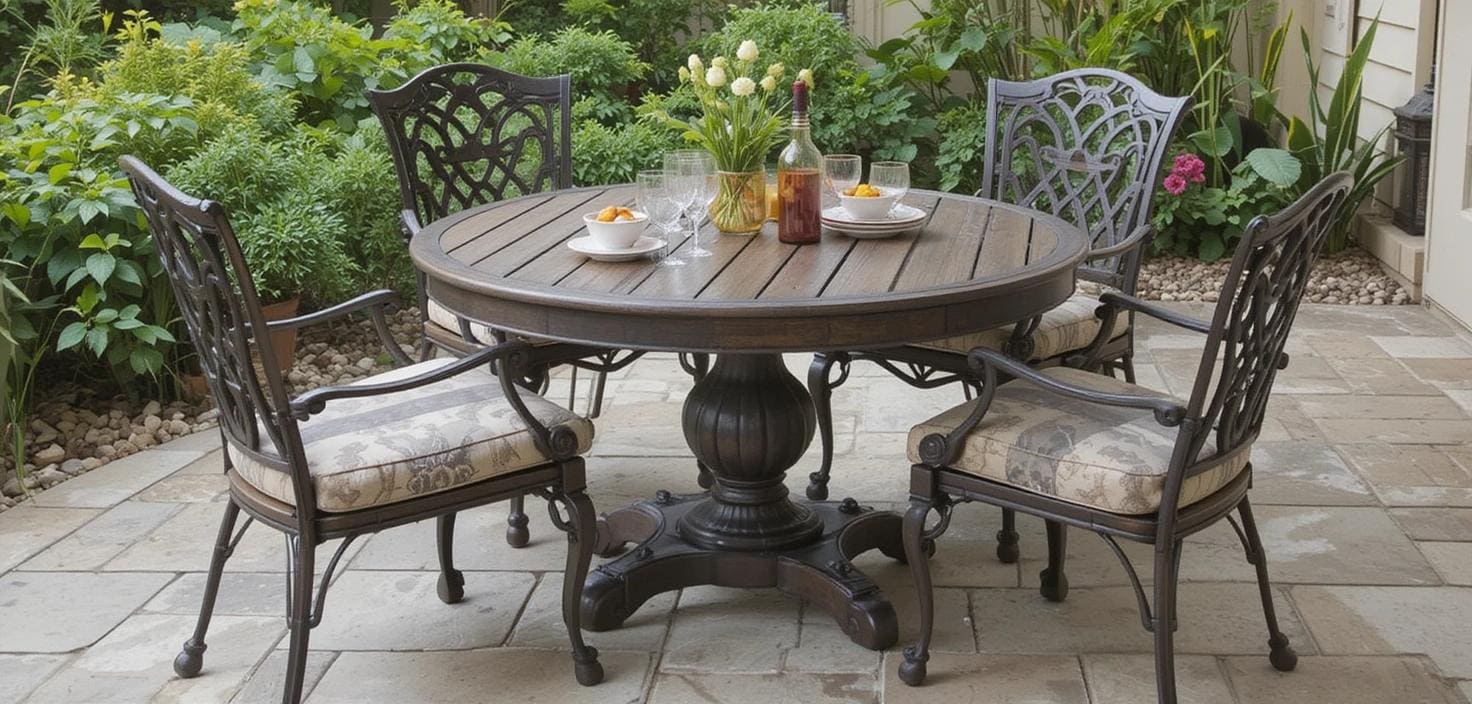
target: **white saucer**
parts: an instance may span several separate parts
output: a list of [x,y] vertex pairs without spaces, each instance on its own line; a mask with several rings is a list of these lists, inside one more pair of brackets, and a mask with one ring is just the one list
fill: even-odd
[[569,240],[566,245],[574,251],[596,261],[611,262],[627,261],[637,259],[662,249],[666,244],[665,240],[649,236],[641,236],[631,247],[624,249],[608,249],[601,246],[594,241],[592,236],[584,236]]
[[887,219],[873,220],[860,220],[855,218],[839,205],[822,210],[821,219],[823,226],[856,238],[878,238],[887,237],[914,229],[926,220],[928,213],[922,209],[903,204],[897,204]]

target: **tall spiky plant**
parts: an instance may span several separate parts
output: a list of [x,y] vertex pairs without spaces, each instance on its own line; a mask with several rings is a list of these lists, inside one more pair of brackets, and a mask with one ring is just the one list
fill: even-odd
[[1299,188],[1305,191],[1327,175],[1342,170],[1353,174],[1354,184],[1327,237],[1326,250],[1332,253],[1347,248],[1356,212],[1362,203],[1373,194],[1380,181],[1391,175],[1402,160],[1401,156],[1390,156],[1381,150],[1380,145],[1390,125],[1383,127],[1366,140],[1359,137],[1363,74],[1379,25],[1378,14],[1346,61],[1326,111],[1318,95],[1320,70],[1314,60],[1308,33],[1302,30],[1302,42],[1310,78],[1309,105],[1309,124],[1296,116],[1289,122],[1288,147],[1303,162]]

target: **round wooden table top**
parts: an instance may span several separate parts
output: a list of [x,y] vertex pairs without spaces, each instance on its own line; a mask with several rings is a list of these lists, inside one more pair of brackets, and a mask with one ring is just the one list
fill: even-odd
[[707,221],[701,239],[714,256],[686,259],[686,266],[662,267],[652,258],[616,263],[594,262],[564,246],[569,239],[586,234],[581,216],[611,204],[632,204],[632,185],[559,191],[507,200],[458,213],[427,225],[411,242],[412,257],[427,277],[429,296],[457,315],[512,333],[609,348],[717,352],[783,352],[875,349],[975,332],[1037,315],[1063,302],[1074,290],[1074,269],[1088,251],[1084,232],[1050,215],[977,197],[913,190],[904,201],[930,213],[922,229],[890,238],[861,240],[825,230],[821,243],[797,247],[778,242],[773,222],[756,236],[721,235]]

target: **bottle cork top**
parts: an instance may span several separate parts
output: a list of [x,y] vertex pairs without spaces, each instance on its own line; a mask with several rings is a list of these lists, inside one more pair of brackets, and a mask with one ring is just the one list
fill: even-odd
[[808,91],[807,84],[801,80],[797,80],[792,84],[793,104],[793,111],[796,113],[806,113],[808,110]]

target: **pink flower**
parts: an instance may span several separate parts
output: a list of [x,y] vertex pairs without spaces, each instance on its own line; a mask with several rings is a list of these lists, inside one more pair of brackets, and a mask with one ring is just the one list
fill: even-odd
[[1172,195],[1179,196],[1187,189],[1187,179],[1177,172],[1173,172],[1164,179],[1164,186],[1166,191]]
[[1177,174],[1193,182],[1201,183],[1204,179],[1205,164],[1199,157],[1192,153],[1182,153],[1176,157],[1173,164],[1172,173]]

